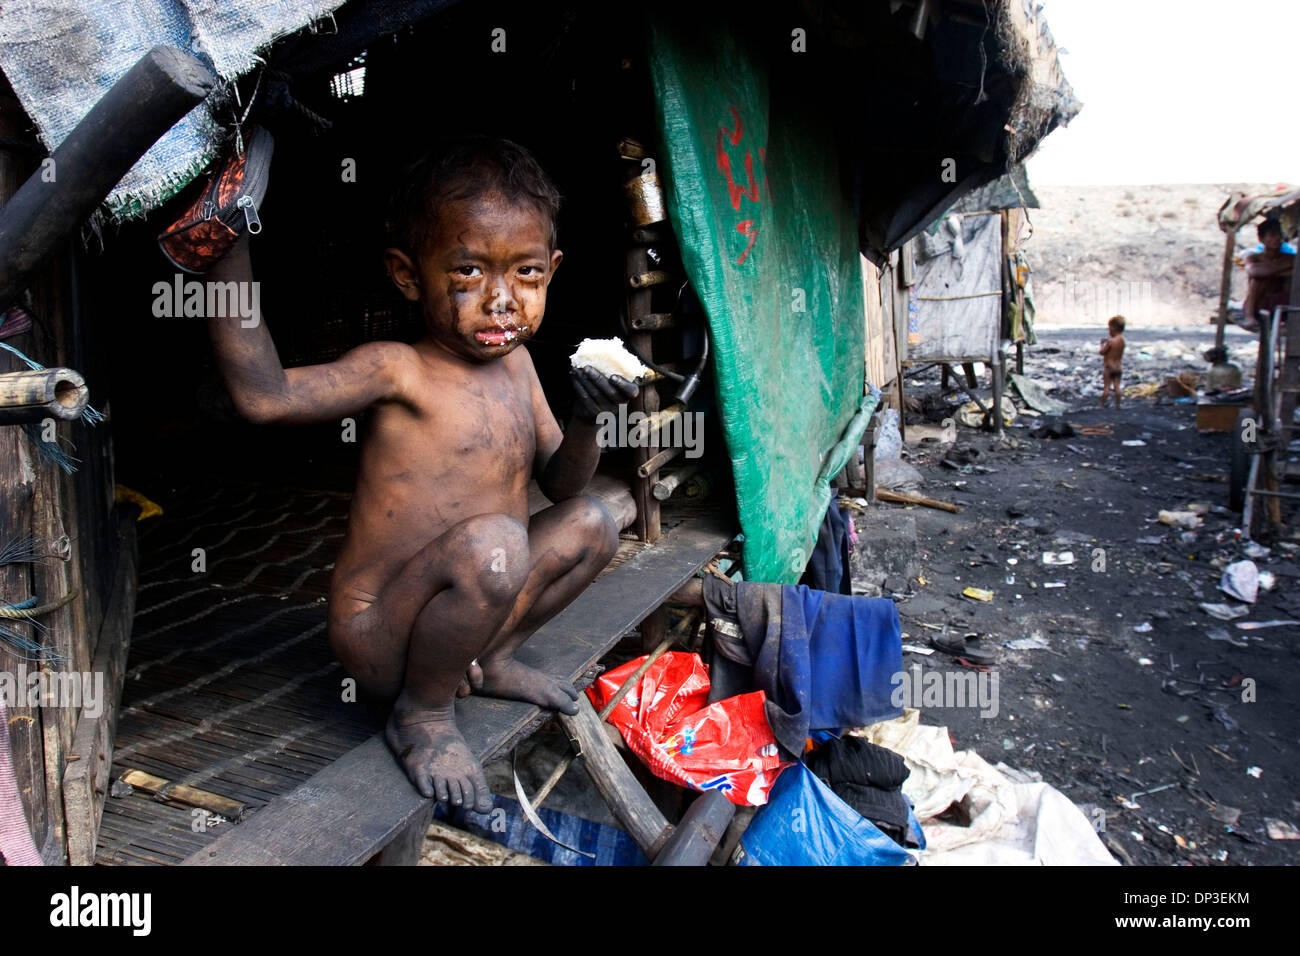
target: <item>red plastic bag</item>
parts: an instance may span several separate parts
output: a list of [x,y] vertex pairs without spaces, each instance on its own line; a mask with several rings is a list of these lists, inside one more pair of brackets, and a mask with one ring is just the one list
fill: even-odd
[[[620,730],[630,749],[661,779],[700,791],[719,790],[735,805],[758,806],[767,803],[769,790],[784,766],[764,711],[765,693],[758,691],[707,704],[710,683],[706,666],[697,654],[668,652],[657,660],[613,710],[607,720]],[[645,661],[644,655],[602,675],[586,692],[594,707],[599,711],[623,683]]]

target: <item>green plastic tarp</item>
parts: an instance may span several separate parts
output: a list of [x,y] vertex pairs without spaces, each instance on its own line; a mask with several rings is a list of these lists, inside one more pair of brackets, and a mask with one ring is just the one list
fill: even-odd
[[707,313],[722,426],[734,475],[748,580],[793,584],[804,569],[831,498],[829,482],[854,452],[875,404],[864,392],[865,318],[854,207],[842,184],[832,129],[775,78],[754,45],[723,19],[703,14],[687,23],[658,18],[652,25],[648,47],[664,154],[660,170],[685,269]]

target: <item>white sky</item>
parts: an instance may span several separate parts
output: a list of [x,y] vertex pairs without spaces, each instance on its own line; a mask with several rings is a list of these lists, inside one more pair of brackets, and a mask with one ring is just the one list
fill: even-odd
[[1069,51],[1060,57],[1063,70],[1085,108],[1072,123],[1051,133],[1027,164],[1033,184],[1249,183],[1300,183],[1300,89],[1294,69],[1286,70],[1300,36],[1300,0],[1044,0],[1044,13],[1057,44]]

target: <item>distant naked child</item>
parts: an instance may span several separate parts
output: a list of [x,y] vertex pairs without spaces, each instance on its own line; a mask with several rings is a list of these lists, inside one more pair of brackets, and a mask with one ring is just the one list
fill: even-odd
[[1125,347],[1123,332],[1127,323],[1123,316],[1117,315],[1108,320],[1109,335],[1101,339],[1100,353],[1103,357],[1103,389],[1100,401],[1102,407],[1106,406],[1108,392],[1113,391],[1116,409],[1120,408],[1120,384],[1122,373],[1122,358]]

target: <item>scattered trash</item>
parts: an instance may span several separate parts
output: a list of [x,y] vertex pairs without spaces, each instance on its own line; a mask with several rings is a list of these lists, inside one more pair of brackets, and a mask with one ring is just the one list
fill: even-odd
[[965,597],[982,602],[988,602],[992,601],[994,597],[994,593],[988,590],[971,586],[968,586],[960,593]]
[[1290,823],[1278,820],[1266,818],[1265,822],[1268,834],[1271,839],[1278,840],[1300,840],[1300,830]]
[[1143,537],[1135,538],[1135,543],[1150,545],[1156,545],[1163,544],[1165,540],[1163,536],[1147,536]]
[[1194,397],[1202,381],[1201,376],[1191,371],[1183,371],[1174,376],[1168,377],[1162,387],[1166,394],[1175,399]]
[[1071,565],[1075,562],[1073,552],[1067,551],[1061,552],[1042,552],[1042,563],[1045,565],[1060,566]]
[[1020,394],[1025,403],[1031,409],[1051,415],[1059,415],[1065,413],[1068,409],[1067,405],[1048,396],[1046,387],[1042,384],[1023,375],[1015,373],[1009,373],[1008,379],[1013,388]]
[[1164,387],[1162,383],[1154,382],[1150,382],[1133,386],[1125,390],[1125,396],[1131,398],[1138,398],[1151,397],[1159,393]]
[[1136,831],[1130,831],[1131,838],[1138,842],[1144,842],[1144,836],[1140,832]]
[[1211,857],[1217,862],[1226,862],[1228,858],[1228,851],[1225,849],[1220,849]]
[[926,647],[905,643],[900,646],[904,652],[912,653],[929,656],[935,652],[933,648]]
[[[734,787],[723,792],[730,802],[743,806],[761,806],[767,803],[770,789],[787,763],[783,762],[764,711],[762,692],[746,693],[708,704],[710,682],[707,669],[699,655],[670,651],[653,662],[636,687],[614,707],[607,720],[620,731],[629,748],[656,776],[683,787],[703,789],[702,785],[725,774]],[[601,708],[649,656],[643,656],[602,674],[585,692],[594,707]]]
[[1246,773],[1256,779],[1260,779],[1262,775],[1262,768],[1256,766],[1252,766],[1247,769]]
[[1231,826],[1236,824],[1242,812],[1239,808],[1225,805],[1216,805],[1210,812],[1211,817],[1218,822]]
[[1141,666],[1152,666],[1154,662],[1151,659],[1144,657],[1138,659],[1138,664]]
[[1214,718],[1229,731],[1235,731],[1239,729],[1239,725],[1237,721],[1229,715],[1225,709],[1221,706],[1216,706],[1214,712]]
[[1270,555],[1271,549],[1251,540],[1244,540],[1242,549],[1246,556],[1253,559],[1258,559]]
[[1059,421],[1047,421],[1030,430],[1030,435],[1036,438],[1045,439],[1058,439],[1071,437],[1075,434],[1075,430],[1070,424]]
[[1260,589],[1266,592],[1272,591],[1276,583],[1276,577],[1273,572],[1264,570],[1258,572],[1258,584]]
[[[955,417],[961,425],[972,428],[982,427],[985,417],[985,409],[992,409],[991,400],[981,408],[981,403],[971,400],[958,409]],[[1011,425],[1015,420],[1018,413],[1013,401],[1005,395],[1001,399],[1001,412],[1004,425]]]
[[1144,447],[1147,443],[1140,439],[1132,439],[1130,440],[1125,440],[1121,443],[1126,447]]
[[1285,619],[1274,619],[1276,620],[1261,621],[1240,622],[1236,625],[1238,629],[1250,631],[1281,626],[1294,625],[1300,625],[1300,621]]
[[1026,637],[1004,642],[1003,646],[1009,649],[1017,650],[1044,649],[1051,647],[1049,643],[1041,634],[1035,633]]
[[1064,588],[1067,586],[1065,581],[1057,581],[1055,582],[1046,582],[1042,585],[1044,589]]
[[1230,596],[1247,603],[1254,604],[1258,596],[1259,578],[1258,568],[1252,560],[1246,559],[1229,564],[1224,570],[1220,583],[1219,588]]
[[902,439],[899,424],[899,411],[895,408],[887,408],[881,414],[881,423],[877,435],[873,454],[874,462],[879,463],[885,461],[899,459],[901,455]]
[[925,478],[915,466],[898,458],[876,461],[874,473],[876,486],[897,492],[916,492],[924,486]]
[[[1150,622],[1143,622],[1134,626],[1133,630],[1138,633],[1152,633],[1153,628]],[[1144,659],[1138,663],[1141,663],[1146,660]],[[1150,663],[1148,660],[1146,663]]]
[[1203,522],[1201,516],[1192,511],[1178,511],[1160,510],[1158,514],[1158,521],[1162,524],[1190,529],[1199,528]]
[[1077,425],[1072,425],[1078,434],[1090,436],[1110,436],[1114,434],[1113,426],[1107,424],[1085,425]]
[[1202,610],[1219,620],[1230,621],[1245,616],[1250,613],[1250,609],[1244,606],[1219,603],[1203,603],[1199,605]]
[[1211,628],[1206,631],[1206,635],[1210,640],[1223,641],[1230,643],[1234,646],[1243,648],[1249,646],[1245,641],[1240,641],[1233,638],[1230,632],[1222,628]]
[[121,780],[114,779],[110,787],[110,796],[114,798],[123,798],[131,795],[136,791],[132,785]]

